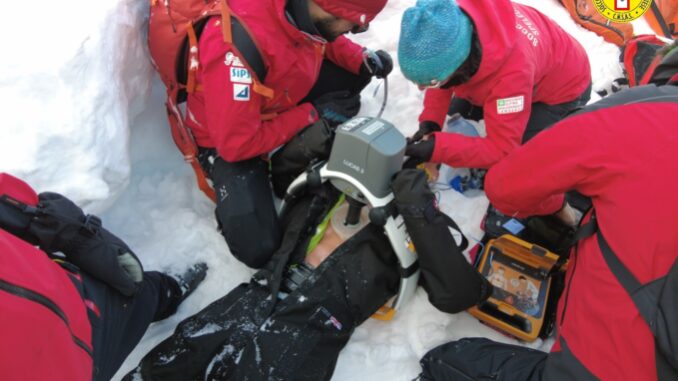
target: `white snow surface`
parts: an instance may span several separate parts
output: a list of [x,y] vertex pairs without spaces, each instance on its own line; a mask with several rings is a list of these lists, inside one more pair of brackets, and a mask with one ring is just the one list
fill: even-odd
[[[39,191],[51,190],[67,195],[91,213],[100,213],[107,227],[129,243],[142,260],[146,269],[178,273],[197,261],[207,262],[209,270],[206,280],[173,317],[152,325],[139,345],[126,361],[114,379],[118,379],[137,364],[143,355],[172,332],[179,321],[196,312],[249,278],[253,272],[233,258],[217,229],[212,204],[197,188],[192,170],[183,161],[170,136],[163,105],[164,89],[151,67],[146,46],[147,1],[129,0],[67,1],[39,0],[30,6],[39,10],[26,19],[15,17],[0,26],[5,60],[0,61],[0,102],[5,120],[0,128],[0,171],[8,172],[26,180]],[[370,320],[358,328],[339,358],[333,380],[385,379],[408,380],[417,377],[420,357],[436,345],[459,338],[480,336],[511,343],[516,342],[484,326],[466,313],[451,315],[437,311],[428,301],[424,291],[419,289],[414,300],[390,322]],[[619,49],[596,35],[577,26],[556,0],[522,0],[548,15],[579,40],[590,55],[595,90],[605,88],[622,73],[618,60]],[[389,102],[383,117],[393,122],[408,136],[415,131],[424,94],[402,76],[397,65],[389,79]],[[396,60],[398,34],[402,10],[414,4],[414,0],[391,0],[366,33],[353,38],[369,48],[388,50]],[[483,193],[470,197],[448,190],[439,193],[441,209],[454,218],[472,241],[482,236],[479,225],[488,203]],[[381,104],[381,88],[374,98],[374,82],[364,93],[361,115],[375,115]],[[10,1],[4,8],[6,14],[23,14],[25,4]],[[531,347],[548,350],[553,340],[532,342]]]

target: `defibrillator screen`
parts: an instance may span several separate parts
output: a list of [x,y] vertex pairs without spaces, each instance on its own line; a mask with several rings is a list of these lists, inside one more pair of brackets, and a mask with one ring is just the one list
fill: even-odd
[[491,246],[487,258],[481,272],[494,287],[492,297],[497,300],[502,301],[531,316],[539,318],[543,314],[547,284],[545,283],[546,275],[543,269],[537,269],[506,255],[500,250]]

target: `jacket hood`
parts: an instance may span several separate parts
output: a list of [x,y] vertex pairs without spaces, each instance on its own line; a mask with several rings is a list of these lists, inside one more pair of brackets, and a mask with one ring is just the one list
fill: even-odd
[[323,10],[338,17],[346,19],[354,23],[362,26],[373,20],[381,10],[385,7],[387,0],[314,0]]
[[481,79],[497,71],[506,60],[513,48],[517,34],[514,8],[509,0],[458,0],[458,4],[462,9],[472,20],[482,49],[480,67],[471,80]]

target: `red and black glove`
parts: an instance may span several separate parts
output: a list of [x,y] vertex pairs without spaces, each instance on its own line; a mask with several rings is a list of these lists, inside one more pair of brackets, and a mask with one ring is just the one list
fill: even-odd
[[66,256],[67,261],[78,267],[84,272],[114,288],[124,295],[131,296],[137,291],[143,279],[143,269],[139,260],[130,248],[120,239],[102,227],[99,217],[84,214],[83,210],[61,194],[45,192],[38,195],[37,205],[27,204],[6,194],[0,199],[0,227],[50,254],[61,252]]
[[33,218],[29,227],[30,234],[39,240],[38,244],[41,249],[49,253],[62,252],[69,262],[77,266],[85,272],[116,289],[124,295],[131,296],[136,292],[143,279],[143,269],[139,260],[130,248],[119,238],[101,226],[101,221],[98,217],[91,215],[85,215],[81,208],[65,197],[56,193],[47,192],[39,194],[38,210]]

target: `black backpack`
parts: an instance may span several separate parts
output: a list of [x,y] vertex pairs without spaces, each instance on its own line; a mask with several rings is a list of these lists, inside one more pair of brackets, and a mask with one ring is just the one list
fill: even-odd
[[620,260],[611,248],[599,228],[594,210],[590,221],[581,227],[576,236],[575,242],[596,234],[599,246],[605,261],[611,271],[632,299],[639,312],[648,325],[654,337],[658,380],[678,380],[678,257],[674,262],[667,274],[660,278],[645,284],[641,283]]

